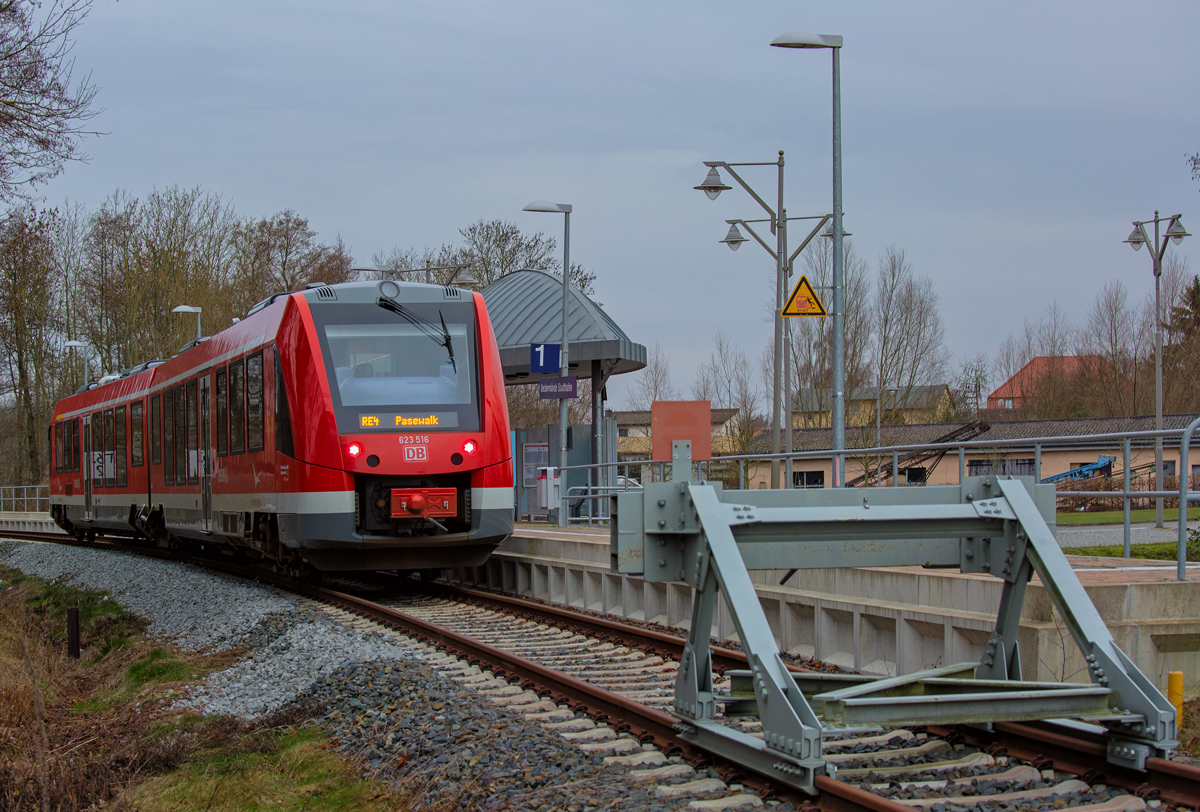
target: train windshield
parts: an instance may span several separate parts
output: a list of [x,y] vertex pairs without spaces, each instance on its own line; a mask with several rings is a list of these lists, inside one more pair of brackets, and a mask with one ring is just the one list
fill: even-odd
[[474,307],[467,303],[404,304],[400,312],[382,308],[355,306],[339,314],[344,306],[324,305],[312,309],[326,362],[340,432],[379,431],[479,430]]

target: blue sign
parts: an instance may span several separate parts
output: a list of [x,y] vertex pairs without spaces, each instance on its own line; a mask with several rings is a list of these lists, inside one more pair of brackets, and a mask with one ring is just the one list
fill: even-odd
[[556,373],[560,372],[560,344],[531,344],[530,372],[534,374]]
[[547,377],[539,380],[539,399],[574,399],[577,395],[577,379],[574,375],[565,377]]

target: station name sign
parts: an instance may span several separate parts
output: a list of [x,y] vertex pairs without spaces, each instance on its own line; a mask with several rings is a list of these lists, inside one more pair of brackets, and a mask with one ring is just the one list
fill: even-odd
[[539,399],[574,399],[577,395],[577,379],[575,375],[565,377],[546,377],[539,380]]
[[360,413],[359,420],[361,429],[374,430],[457,428],[459,424],[457,412],[425,412],[421,413]]

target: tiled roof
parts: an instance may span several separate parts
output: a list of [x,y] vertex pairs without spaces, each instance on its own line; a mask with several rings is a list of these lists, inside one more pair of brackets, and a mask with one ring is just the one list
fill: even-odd
[[[1126,417],[1024,420],[991,423],[988,431],[975,438],[979,441],[996,440],[1011,440],[1039,437],[1068,437],[1098,434],[1154,430],[1155,419],[1153,415]],[[882,442],[884,446],[927,444],[967,423],[946,423],[882,426]],[[793,429],[793,449],[800,451],[826,450],[832,448],[832,430],[828,428]],[[875,443],[875,428],[871,426],[860,428],[846,428],[847,447],[872,447]],[[1164,430],[1181,430],[1198,417],[1195,413],[1163,416]],[[1154,445],[1152,440],[1133,440],[1133,446]],[[1165,445],[1178,446],[1178,439],[1164,438]],[[1071,445],[1068,439],[1063,445]]]
[[1044,377],[1052,374],[1067,377],[1075,375],[1086,364],[1107,364],[1102,356],[1090,355],[1083,356],[1073,355],[1071,356],[1039,356],[1032,359],[1020,370],[988,396],[990,400],[994,398],[1021,398],[1033,392]]
[[[619,426],[651,425],[651,411],[614,411],[613,416]],[[731,408],[713,408],[711,412],[713,425],[722,425],[737,414],[738,410]]]
[[[883,387],[883,399],[884,409],[891,408],[892,398],[898,397],[896,409],[937,409],[949,385],[943,384],[912,386],[905,399],[902,387],[896,395],[887,387]],[[811,412],[828,411],[830,394],[828,389],[802,388],[795,393],[795,412]],[[878,387],[858,387],[849,390],[847,401],[877,401]]]

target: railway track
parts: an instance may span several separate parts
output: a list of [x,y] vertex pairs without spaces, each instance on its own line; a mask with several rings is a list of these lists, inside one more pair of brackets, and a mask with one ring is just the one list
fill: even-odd
[[[674,675],[684,640],[669,634],[514,597],[375,574],[319,587],[228,561],[172,555],[160,550],[97,541],[93,546],[171,558],[270,583],[361,621],[395,630],[444,653],[437,667],[453,679],[473,686],[496,702],[528,714],[586,749],[631,769],[631,779],[660,781],[663,793],[725,792],[706,809],[755,805],[776,792],[769,779],[728,763],[715,763],[711,756],[676,739],[670,707]],[[1150,758],[1146,774],[1114,767],[1106,762],[1104,742],[1096,733],[1050,725],[998,723],[988,730],[962,726],[890,731],[826,741],[827,760],[838,769],[835,777],[817,777],[817,799],[780,795],[806,809],[891,811],[938,808],[1025,809],[1085,808],[1101,812],[1177,806],[1200,807],[1200,768],[1174,761]],[[741,652],[714,647],[714,670],[746,667]],[[8,537],[90,546],[52,534],[12,533]],[[753,735],[756,721],[729,720]],[[720,774],[721,780],[697,777],[697,770]]]

